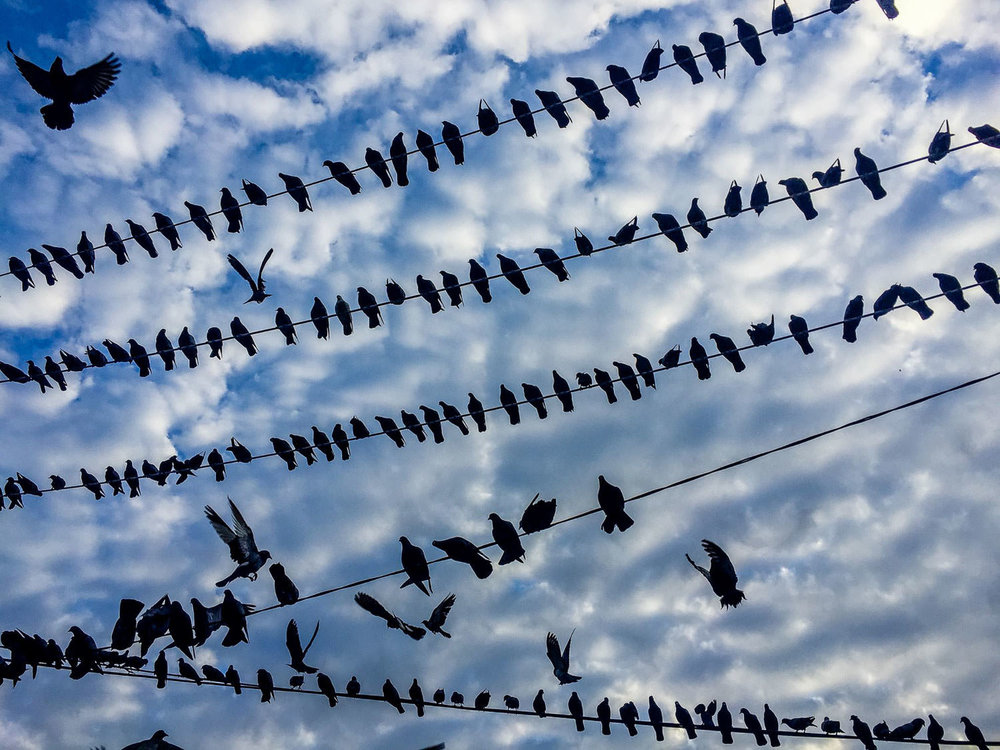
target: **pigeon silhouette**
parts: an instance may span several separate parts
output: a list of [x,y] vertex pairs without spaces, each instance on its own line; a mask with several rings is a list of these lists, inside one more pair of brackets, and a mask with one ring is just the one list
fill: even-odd
[[362,189],[361,185],[353,173],[344,162],[334,162],[330,160],[325,160],[321,165],[328,168],[333,178],[339,183],[348,189],[352,195],[357,195]]
[[714,592],[720,599],[720,606],[724,608],[737,607],[746,597],[743,591],[736,588],[738,578],[731,560],[722,548],[707,539],[702,539],[702,545],[711,562],[709,571],[698,565],[686,554],[687,561],[707,579]]
[[677,252],[685,252],[688,248],[688,244],[678,221],[672,214],[653,213],[652,218],[657,224],[658,228],[665,236],[676,248]]
[[597,83],[591,79],[583,77],[569,76],[565,80],[574,87],[576,94],[580,99],[594,114],[597,120],[601,120],[605,119],[609,116],[610,112],[605,103]]
[[660,67],[660,61],[663,51],[659,40],[657,40],[644,59],[641,72],[639,77],[641,81],[648,82],[653,80],[657,77]]
[[464,163],[464,145],[459,128],[454,124],[448,121],[444,121],[442,129],[442,138],[446,146],[453,157],[455,165],[460,165]]
[[611,64],[606,67],[611,82],[615,88],[626,100],[629,106],[639,106],[641,103],[633,80],[627,69],[617,65]]
[[522,100],[511,98],[510,102],[514,116],[525,132],[526,137],[536,137],[537,131],[530,105],[526,102]]
[[227,577],[216,583],[216,587],[224,587],[237,578],[245,577],[256,581],[258,571],[272,555],[266,550],[258,550],[252,530],[246,522],[241,512],[232,500],[228,499],[233,518],[233,527],[229,526],[211,506],[205,506],[205,514],[222,541],[228,545],[231,557],[237,564],[236,569]]
[[572,118],[569,116],[565,106],[559,94],[553,91],[535,89],[535,93],[541,102],[546,111],[555,119],[559,128],[564,128],[568,126]]
[[574,630],[567,641],[565,648],[560,651],[560,646],[557,638],[554,633],[549,632],[546,637],[546,654],[552,665],[554,675],[561,685],[570,684],[579,681],[581,677],[569,673],[570,667],[570,648]]
[[409,541],[404,535],[398,538],[402,546],[401,555],[401,564],[408,578],[400,585],[400,589],[412,583],[427,596],[431,596],[432,590],[428,565],[423,550]]
[[726,48],[725,39],[720,35],[713,32],[702,32],[699,36],[699,42],[703,45],[707,57],[713,71],[720,78],[724,78],[726,71]]
[[696,60],[691,49],[684,45],[676,45],[672,45],[673,55],[676,64],[686,73],[690,76],[691,82],[694,86],[704,81],[704,79],[698,68]]
[[611,534],[617,526],[618,531],[624,532],[634,524],[634,520],[625,512],[625,498],[620,488],[608,482],[603,475],[599,475],[598,502],[606,517],[601,527],[605,533]]
[[418,149],[428,162],[428,171],[433,172],[438,170],[440,165],[437,156],[433,137],[429,134],[422,130],[418,130],[416,137],[416,144]]
[[299,212],[309,211],[313,210],[307,190],[303,182],[299,177],[282,173],[278,173],[279,178],[284,182],[286,191],[295,201],[298,207]]
[[436,606],[427,620],[423,620],[422,623],[427,629],[430,632],[438,634],[446,638],[451,638],[451,634],[443,630],[444,625],[453,605],[454,605],[456,598],[454,594],[449,594]]
[[843,332],[842,339],[852,344],[857,341],[856,332],[859,326],[863,312],[863,297],[857,294],[848,304],[844,312]]
[[881,184],[878,167],[874,160],[863,154],[859,148],[855,148],[854,152],[856,159],[856,171],[862,182],[869,190],[875,200],[880,200],[888,195]]
[[302,647],[297,624],[295,620],[291,618],[286,628],[286,646],[290,659],[289,666],[298,673],[313,674],[317,672],[317,668],[305,664],[304,660],[318,633],[319,627],[319,622],[317,622],[314,632],[306,646]]
[[242,188],[248,199],[253,205],[262,206],[267,206],[267,194],[259,185],[242,178]]
[[251,291],[251,295],[243,304],[251,302],[261,303],[268,297],[272,295],[265,293],[265,283],[262,276],[264,268],[274,252],[272,247],[266,253],[260,265],[256,279],[251,275],[240,261],[232,254],[227,254],[227,260],[235,271],[249,284]]
[[933,273],[932,276],[938,280],[940,289],[947,299],[960,311],[966,311],[970,306],[964,296],[961,283],[956,277],[942,273]]
[[737,34],[741,45],[757,66],[760,66],[766,63],[766,58],[763,53],[759,34],[757,30],[753,25],[741,18],[738,17],[734,19],[734,24],[737,28]]
[[403,140],[404,133],[400,130],[391,142],[389,151],[391,163],[396,174],[396,181],[399,186],[403,187],[409,184],[407,173],[408,159],[407,148]]
[[792,177],[777,181],[782,185],[786,187],[786,191],[791,198],[793,202],[799,209],[807,220],[811,220],[817,217],[818,213],[814,207],[805,181],[797,177]]

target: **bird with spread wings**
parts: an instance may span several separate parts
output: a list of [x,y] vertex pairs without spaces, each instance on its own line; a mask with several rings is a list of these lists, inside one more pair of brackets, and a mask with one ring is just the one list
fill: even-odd
[[288,650],[290,658],[290,662],[289,666],[300,673],[313,674],[317,672],[317,668],[305,664],[304,659],[312,645],[318,633],[319,627],[319,622],[317,622],[314,632],[305,648],[302,647],[297,624],[295,620],[291,619],[288,624],[286,630],[286,646]]
[[400,630],[414,640],[420,640],[425,636],[426,632],[423,628],[406,623],[387,609],[373,597],[363,592],[359,592],[354,596],[356,603],[371,614],[385,620],[388,628]]
[[252,294],[243,304],[251,302],[261,303],[268,297],[272,295],[265,293],[265,283],[262,277],[264,268],[274,252],[273,248],[269,249],[259,267],[258,274],[256,280],[252,276],[241,262],[232,254],[227,254],[227,260],[236,272],[249,284]]
[[271,556],[268,550],[258,550],[252,530],[231,498],[227,498],[233,515],[233,525],[232,529],[212,507],[205,505],[205,513],[219,537],[229,546],[231,557],[237,564],[235,570],[226,578],[216,583],[216,587],[224,587],[237,578],[245,577],[256,581],[258,571]]
[[580,680],[581,676],[576,676],[569,673],[570,665],[569,661],[570,647],[574,630],[567,641],[565,648],[561,652],[557,637],[551,632],[548,633],[546,639],[546,653],[553,667],[553,673],[559,681],[560,685],[569,684]]
[[709,570],[697,565],[687,554],[686,557],[690,564],[708,580],[715,594],[720,597],[720,606],[726,608],[730,606],[737,607],[746,597],[744,592],[736,588],[738,578],[734,567],[730,559],[724,550],[712,541],[702,539],[702,546],[712,561]]

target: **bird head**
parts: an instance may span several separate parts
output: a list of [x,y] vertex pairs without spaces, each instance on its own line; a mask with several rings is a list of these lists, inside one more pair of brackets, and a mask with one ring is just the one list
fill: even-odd
[[276,578],[281,575],[284,575],[284,569],[282,564],[276,562],[269,567],[269,571],[272,577]]
[[65,72],[63,66],[63,62],[61,57],[57,56],[54,60],[50,67],[50,74],[60,74],[65,76]]
[[273,558],[268,550],[260,550],[258,554],[262,561],[265,561]]
[[169,736],[164,730],[160,729],[155,732],[151,739],[156,740],[160,740],[168,736]]

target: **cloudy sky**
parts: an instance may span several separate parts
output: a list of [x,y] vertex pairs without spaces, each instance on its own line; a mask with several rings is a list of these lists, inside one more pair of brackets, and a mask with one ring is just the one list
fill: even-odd
[[[957,739],[963,714],[996,737],[998,557],[996,381],[992,381],[630,505],[634,528],[605,536],[596,515],[525,538],[526,561],[499,568],[484,582],[456,562],[433,566],[433,598],[390,578],[362,587],[409,622],[419,622],[448,591],[457,595],[446,639],[431,635],[415,643],[361,611],[348,591],[251,618],[251,644],[225,650],[216,638],[198,652],[197,664],[235,665],[248,680],[263,666],[287,685],[286,621],[322,625],[310,658],[342,689],[352,674],[372,693],[389,677],[402,692],[416,676],[425,689],[517,695],[525,706],[540,687],[555,711],[567,705],[543,652],[546,632],[573,636],[573,667],[588,714],[602,700],[689,706],[713,698],[760,711],[898,724],[932,712]],[[338,293],[354,304],[358,285],[384,300],[387,277],[414,293],[417,273],[439,282],[442,268],[466,279],[470,257],[497,273],[497,252],[531,266],[536,246],[572,255],[574,226],[598,244],[634,215],[643,234],[654,231],[653,211],[684,217],[693,197],[716,216],[733,179],[748,193],[759,173],[779,198],[778,179],[825,170],[838,157],[853,177],[855,146],[884,166],[921,156],[946,117],[958,145],[971,141],[967,126],[1000,122],[996,4],[899,0],[900,17],[890,23],[873,0],[863,0],[842,15],[825,14],[763,41],[767,64],[757,68],[739,47],[730,48],[727,75],[695,86],[676,68],[641,86],[639,108],[609,90],[604,122],[573,101],[565,130],[542,112],[532,140],[514,123],[466,140],[466,164],[456,167],[442,147],[438,172],[411,156],[409,187],[385,189],[366,171],[358,197],[331,181],[310,188],[314,211],[301,214],[287,195],[244,210],[245,230],[207,243],[190,224],[180,228],[184,248],[152,259],[132,243],[127,266],[99,249],[96,273],[21,292],[11,276],[0,278],[0,360],[15,363],[134,337],[151,349],[161,327],[174,340],[185,325],[199,338],[238,315],[251,330],[272,326],[276,306],[303,320],[317,295],[331,311]],[[22,258],[41,243],[74,248],[83,229],[98,243],[108,221],[127,236],[126,217],[152,228],[152,211],[187,219],[184,200],[218,209],[219,189],[249,179],[277,193],[279,171],[320,180],[326,158],[361,168],[366,146],[384,152],[400,130],[411,148],[418,128],[439,136],[442,119],[473,131],[480,97],[506,118],[511,97],[535,103],[534,88],[573,96],[566,75],[606,81],[609,62],[637,73],[651,44],[697,44],[706,29],[735,41],[734,16],[767,29],[771,3],[730,0],[473,2],[102,0],[87,4],[2,0],[0,20],[17,53],[45,67],[60,53],[71,71],[116,51],[123,71],[106,97],[77,109],[77,125],[63,133],[44,128],[37,98],[5,52],[0,69],[6,104],[0,117],[0,234],[5,252]],[[70,374],[67,393],[2,383],[2,477],[21,472],[46,487],[51,473],[77,481],[80,470],[223,448],[234,435],[256,453],[270,451],[269,438],[398,412],[444,401],[465,407],[468,391],[495,407],[500,383],[551,388],[552,377],[662,353],[718,331],[746,346],[748,325],[775,316],[779,336],[793,313],[815,326],[838,321],[853,295],[872,301],[893,282],[937,294],[936,271],[971,284],[973,263],[999,264],[1000,152],[979,146],[882,175],[889,196],[878,202],[856,181],[813,196],[819,216],[808,223],[790,202],[718,222],[682,256],[661,237],[569,262],[568,282],[534,269],[527,297],[499,278],[488,306],[468,287],[463,305],[434,315],[420,298],[383,311],[386,325],[320,340],[307,325],[292,348],[275,332],[259,335],[257,357],[227,341],[222,358],[140,379],[131,365]],[[558,498],[557,518],[594,507],[599,473],[632,495],[996,370],[1000,308],[974,288],[964,314],[940,298],[926,322],[906,308],[862,322],[855,345],[833,328],[814,333],[808,358],[791,339],[745,353],[745,373],[713,358],[711,380],[699,382],[690,366],[664,373],[633,402],[620,385],[613,407],[597,388],[577,394],[572,414],[551,403],[545,422],[524,406],[520,426],[493,412],[486,432],[396,447],[383,436],[353,443],[352,458],[288,471],[277,457],[231,467],[223,485],[206,469],[179,487],[144,483],[141,499],[94,498],[82,489],[51,493],[1,517],[2,625],[67,641],[74,623],[106,644],[122,598],[218,601],[214,584],[232,565],[201,509],[232,497],[304,594],[398,568],[400,534],[432,553],[431,540],[458,535],[489,542],[491,511],[516,522],[534,494]],[[437,710],[399,717],[385,705],[282,694],[270,705],[220,689],[95,675],[71,682],[65,672],[41,670],[36,680],[0,689],[0,746],[19,750],[125,745],[163,728],[180,747],[481,747],[550,748],[626,746],[620,725],[610,739],[561,721]],[[730,552],[748,600],[726,612],[683,554],[704,562],[702,537]],[[253,268],[272,246],[266,303],[243,306],[248,290],[224,259],[231,251]],[[276,600],[269,576],[232,584],[238,598],[264,606]],[[826,0],[792,0],[798,18],[826,7]]]

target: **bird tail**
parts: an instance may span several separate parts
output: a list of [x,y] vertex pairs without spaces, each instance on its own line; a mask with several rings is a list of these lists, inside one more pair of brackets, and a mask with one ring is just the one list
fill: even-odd
[[616,522],[619,531],[623,532],[630,528],[634,523],[634,521],[623,509],[618,515]]
[[66,102],[54,102],[45,106],[40,109],[44,122],[50,129],[63,130],[69,129],[74,124],[74,116],[71,106]]
[[484,579],[490,576],[492,572],[492,564],[488,558],[477,557],[469,564],[478,578]]

